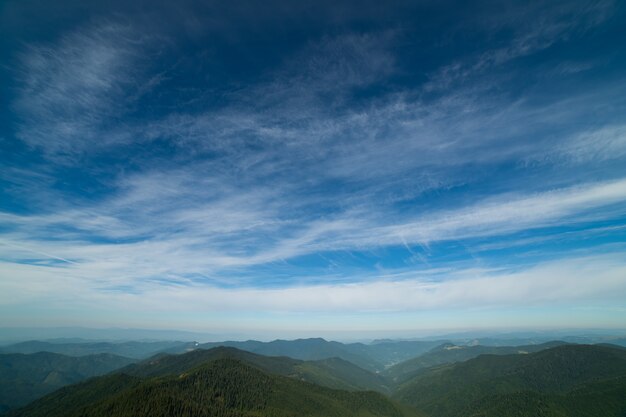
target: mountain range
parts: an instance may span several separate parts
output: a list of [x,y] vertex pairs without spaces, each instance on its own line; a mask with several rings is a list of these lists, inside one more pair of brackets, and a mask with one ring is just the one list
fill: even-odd
[[27,354],[39,352],[48,352],[57,353],[69,356],[83,356],[102,353],[106,353],[136,359],[143,359],[164,351],[175,353],[182,353],[198,347],[198,343],[194,342],[164,341],[148,341],[100,342],[81,342],[51,341],[44,341],[32,340],[0,347],[0,353],[20,353]]
[[[85,371],[74,379],[57,375],[74,375],[69,372],[37,371],[41,364],[33,360],[31,369],[23,364],[30,359],[60,356],[59,362],[94,360],[93,356],[71,357],[51,353],[5,354],[5,367],[14,356],[23,358],[13,366],[22,370],[22,378],[33,381],[58,380],[64,387],[40,398],[22,408],[15,409],[16,404],[7,404],[9,417],[48,416],[256,416],[346,416],[497,417],[520,416],[558,417],[622,417],[626,411],[626,349],[613,345],[577,345],[556,341],[544,344],[500,347],[488,346],[464,346],[443,342],[407,360],[385,367],[385,360],[400,358],[425,346],[408,342],[394,349],[390,345],[403,342],[384,341],[380,350],[369,350],[358,344],[344,344],[317,339],[301,339],[293,341],[258,342],[223,342],[214,346],[203,344],[192,350],[186,344],[182,353],[167,353],[168,348],[178,350],[182,346],[166,347],[165,351],[139,361],[108,355],[113,372],[72,384],[87,377]],[[0,383],[4,393],[9,393],[11,385],[19,386],[20,374],[14,373],[13,382],[5,381],[7,372],[0,372]],[[108,368],[103,364],[91,368],[92,375],[106,373]],[[33,391],[34,398],[44,395],[43,391]],[[367,365],[362,367],[346,358],[351,358]]]

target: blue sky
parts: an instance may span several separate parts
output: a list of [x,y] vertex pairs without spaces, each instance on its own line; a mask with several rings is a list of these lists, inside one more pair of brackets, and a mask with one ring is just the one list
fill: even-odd
[[612,1],[522,2],[301,2],[86,2],[4,1],[0,7],[0,326],[119,326],[214,331],[266,331],[272,334],[393,331],[403,335],[437,329],[626,327],[626,6]]

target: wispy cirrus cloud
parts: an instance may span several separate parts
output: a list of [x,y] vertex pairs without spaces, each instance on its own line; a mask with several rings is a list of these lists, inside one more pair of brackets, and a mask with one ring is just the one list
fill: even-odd
[[20,119],[18,137],[29,145],[45,151],[51,156],[69,156],[89,150],[99,149],[104,145],[113,145],[130,139],[120,128],[121,118],[133,103],[128,101],[129,90],[134,91],[141,87],[138,72],[147,42],[147,38],[136,33],[129,24],[110,21],[105,21],[92,26],[76,30],[60,38],[56,44],[30,44],[20,55],[19,65],[15,70],[20,81],[19,96],[15,106]]
[[[517,59],[542,51],[561,41],[567,40],[600,25],[611,17],[615,5],[613,1],[597,1],[584,4],[557,2],[552,3],[510,4],[501,11],[482,18],[480,22],[471,22],[487,32],[489,36],[498,31],[511,31],[514,35],[509,42],[485,51],[483,50],[444,66],[433,73],[425,87],[428,90],[446,89],[472,79],[477,84],[476,77],[480,77],[488,71]],[[482,87],[495,84],[491,83],[479,82]],[[463,30],[470,30],[465,26]],[[493,78],[494,74],[488,76]]]
[[[87,272],[97,280],[108,281],[108,276],[120,276],[123,282],[138,284],[160,275],[186,280],[185,276],[196,274],[205,275],[219,282],[242,282],[259,266],[316,254],[340,251],[370,251],[391,246],[412,245],[428,245],[443,241],[503,236],[517,232],[554,226],[608,220],[621,213],[626,203],[626,182],[622,180],[608,183],[589,184],[526,196],[512,194],[489,198],[482,202],[455,209],[434,210],[416,218],[388,218],[386,211],[349,212],[323,218],[311,218],[308,210],[297,214],[297,208],[276,190],[241,195],[234,192],[229,198],[223,194],[215,201],[198,200],[195,204],[183,206],[176,204],[181,199],[188,201],[198,186],[197,182],[185,186],[173,179],[168,185],[162,177],[159,181],[137,183],[129,192],[96,207],[70,210],[47,216],[21,216],[2,214],[3,222],[9,230],[3,237],[5,258],[20,263],[45,263],[46,259],[67,260],[66,269]],[[240,272],[233,277],[232,268]]]

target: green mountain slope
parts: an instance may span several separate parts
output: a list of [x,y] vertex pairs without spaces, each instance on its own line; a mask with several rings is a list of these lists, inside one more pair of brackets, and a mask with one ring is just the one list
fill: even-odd
[[47,352],[40,352],[32,354],[0,354],[0,411],[22,406],[53,391],[66,385],[73,384],[90,377],[101,375],[130,364],[134,360],[110,354],[91,355],[80,357],[73,357]]
[[484,354],[503,355],[532,353],[565,344],[564,342],[555,341],[547,343],[535,345],[515,346],[485,346],[481,345],[471,346],[461,346],[448,343],[439,346],[415,358],[402,362],[391,367],[384,372],[384,375],[396,383],[400,383],[410,378],[423,369],[439,365],[461,362],[477,357]]
[[[418,375],[401,385],[394,395],[396,399],[413,406],[431,416],[448,417],[474,415],[530,415],[558,415],[569,407],[567,397],[586,398],[589,407],[598,407],[602,404],[605,394],[594,395],[594,386],[589,384],[604,383],[608,393],[616,380],[626,375],[626,350],[604,346],[565,345],[526,355],[485,355],[460,363],[432,368]],[[623,397],[620,404],[626,407],[626,393]],[[490,406],[495,411],[481,411]],[[538,412],[543,407],[547,407],[545,411]],[[535,412],[526,411],[535,407]],[[621,389],[618,385],[617,392]]]
[[387,380],[381,376],[368,371],[340,358],[330,358],[317,361],[305,361],[295,366],[296,374],[299,379],[332,388],[348,390],[369,390],[376,391],[388,394],[390,391]]
[[391,402],[381,394],[373,392],[351,392],[330,389],[291,378],[267,373],[236,359],[224,357],[209,362],[177,375],[158,376],[142,378],[119,373],[91,380],[73,387],[68,387],[41,399],[27,407],[10,414],[11,417],[45,416],[52,417],[149,417],[219,417],[223,416],[260,417],[268,416],[353,417],[398,417],[414,415]]

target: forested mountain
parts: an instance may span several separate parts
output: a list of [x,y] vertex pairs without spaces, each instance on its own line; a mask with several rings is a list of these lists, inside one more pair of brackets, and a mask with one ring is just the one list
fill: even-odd
[[57,353],[69,356],[81,356],[104,353],[112,354],[137,359],[143,359],[160,352],[182,353],[196,347],[198,343],[192,342],[169,341],[149,342],[134,341],[120,342],[74,342],[70,343],[62,342],[32,341],[27,341],[6,346],[0,347],[0,353],[20,353],[27,354],[41,352],[48,352]]
[[262,417],[302,416],[339,417],[390,417],[417,416],[418,414],[393,403],[381,394],[369,391],[354,392],[335,390],[284,376],[271,374],[235,358],[231,358],[223,351],[224,357],[210,361],[181,373],[162,376],[142,377],[118,373],[90,380],[74,386],[62,389],[10,414],[13,417],[45,416],[50,417],[143,417],[219,417],[223,416]]
[[22,406],[61,387],[78,382],[90,377],[101,375],[130,364],[133,360],[128,358],[109,354],[101,354],[78,357],[71,357],[54,353],[44,352],[29,354],[0,354],[0,411]]
[[[621,416],[620,410],[626,410],[626,387],[623,382],[626,375],[626,350],[609,346],[565,345],[530,354],[500,355],[483,355],[465,362],[435,367],[419,374],[401,385],[393,396],[398,400],[411,405],[429,415],[438,417],[531,415],[544,416]],[[584,414],[581,408],[573,411],[574,400],[586,403],[585,410],[599,409],[610,404],[613,411],[618,410],[616,414]],[[563,410],[568,410],[573,412],[564,414]]]
[[548,417],[621,417],[626,415],[626,377],[620,377],[599,382],[585,384],[565,394],[547,394],[530,391],[519,392],[489,396],[471,404],[462,411],[460,415],[474,417],[515,417],[519,416]]
[[501,355],[512,354],[526,354],[536,352],[561,345],[565,344],[564,342],[555,341],[536,345],[514,346],[485,346],[481,345],[469,346],[456,345],[449,343],[443,344],[415,358],[402,362],[391,367],[384,372],[385,376],[389,378],[395,383],[400,383],[408,379],[423,369],[439,365],[465,361],[479,356],[485,354]]
[[304,361],[283,357],[273,357],[263,356],[233,348],[220,347],[208,350],[200,349],[184,354],[161,354],[137,364],[128,365],[135,360],[108,354],[91,355],[79,357],[70,357],[53,353],[43,352],[28,355],[20,354],[7,354],[1,355],[0,389],[1,411],[24,405],[63,386],[78,382],[92,376],[101,375],[125,366],[123,372],[129,375],[141,377],[149,377],[175,375],[205,363],[223,358],[234,358],[255,366],[269,373],[286,376],[327,387],[354,391],[363,390],[370,390],[389,393],[386,379],[339,358],[334,358],[317,361]]
[[388,392],[386,380],[380,376],[372,373],[344,360],[337,358],[326,359],[318,361],[304,361],[286,357],[266,356],[260,355],[230,347],[218,347],[207,350],[200,349],[181,355],[172,355],[162,354],[139,363],[126,367],[122,371],[130,375],[142,377],[149,377],[179,374],[207,362],[225,358],[237,359],[272,374],[292,377],[301,380],[332,388],[348,390],[373,390],[383,392]]

